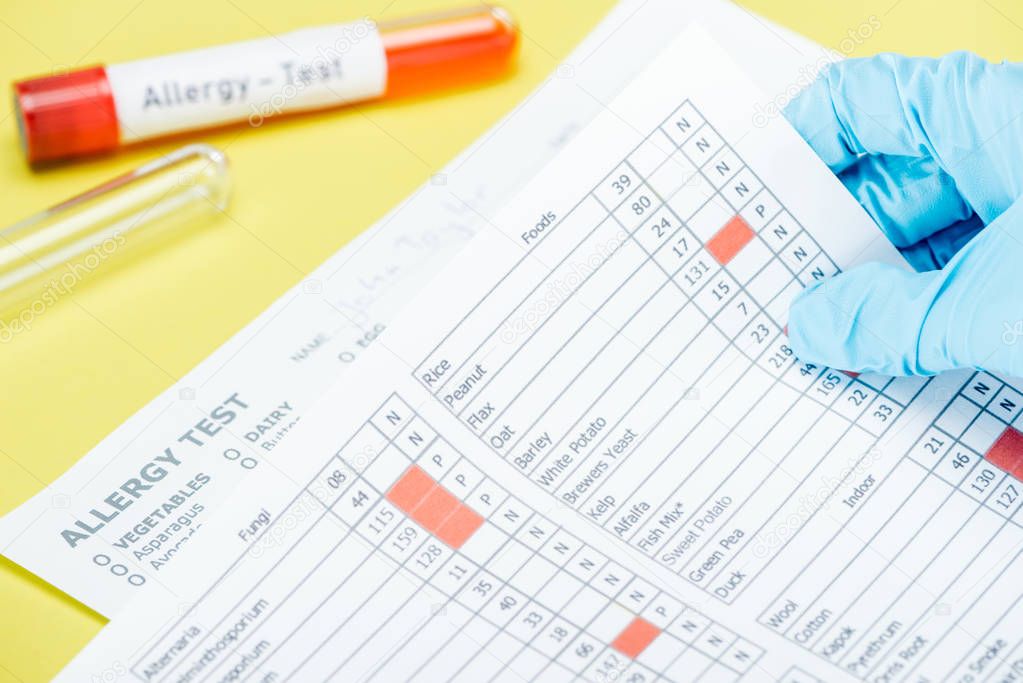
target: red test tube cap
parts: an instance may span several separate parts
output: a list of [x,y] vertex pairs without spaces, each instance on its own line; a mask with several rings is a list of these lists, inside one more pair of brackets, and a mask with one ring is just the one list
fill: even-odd
[[384,46],[388,65],[387,97],[413,95],[462,84],[496,77],[507,69],[516,51],[518,43],[518,27],[507,11],[500,7],[484,5],[483,6],[379,24],[380,35]]
[[14,106],[22,142],[29,162],[34,163],[65,157],[113,150],[119,145],[119,129],[114,101],[104,68],[97,66],[62,74],[25,80],[14,84]]

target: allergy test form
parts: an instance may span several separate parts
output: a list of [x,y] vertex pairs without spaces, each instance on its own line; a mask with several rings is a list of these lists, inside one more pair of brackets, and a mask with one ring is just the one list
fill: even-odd
[[104,615],[111,616],[149,582],[174,590],[178,586],[177,565],[207,522],[238,483],[257,468],[277,469],[282,448],[313,402],[365,352],[404,302],[416,294],[509,199],[694,17],[740,44],[736,59],[775,91],[782,92],[828,53],[809,42],[722,1],[630,0],[620,3],[554,74],[514,111],[403,204],[309,275],[199,366],[133,416],[53,484],[0,520],[0,552]]
[[690,28],[659,55],[444,270],[304,417],[275,468],[259,468],[241,484],[181,559],[175,588],[151,581],[62,675],[62,680],[221,681],[788,681],[1009,681],[1023,658],[1020,571],[1023,566],[1021,393],[980,371],[901,380],[814,366],[794,356],[784,334],[788,302],[801,288],[859,262],[901,260],[849,194],[780,116],[755,122],[754,110],[765,97],[705,32]]

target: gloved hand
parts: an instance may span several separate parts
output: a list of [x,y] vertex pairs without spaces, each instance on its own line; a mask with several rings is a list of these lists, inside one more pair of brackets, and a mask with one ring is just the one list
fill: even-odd
[[954,53],[938,60],[886,55],[837,63],[789,105],[784,114],[871,215],[886,235],[920,273],[879,264],[863,265],[807,288],[792,304],[788,326],[792,349],[803,360],[842,369],[898,375],[931,373],[972,366],[1023,377],[1023,64],[991,64],[972,54]]

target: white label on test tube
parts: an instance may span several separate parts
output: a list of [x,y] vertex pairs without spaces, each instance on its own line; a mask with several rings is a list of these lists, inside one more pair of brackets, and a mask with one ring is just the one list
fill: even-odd
[[108,66],[106,72],[119,121],[122,144],[179,131],[244,120],[259,126],[268,116],[341,104],[382,96],[387,86],[387,61],[380,35],[373,21],[363,21],[304,29],[271,37]]

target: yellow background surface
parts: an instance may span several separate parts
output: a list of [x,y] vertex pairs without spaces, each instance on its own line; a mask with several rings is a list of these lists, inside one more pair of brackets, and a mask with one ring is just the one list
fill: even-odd
[[[125,419],[175,381],[305,275],[416,188],[542,82],[613,4],[612,0],[504,0],[522,25],[524,37],[518,68],[509,78],[485,87],[417,101],[363,106],[346,111],[273,122],[260,129],[234,128],[198,137],[228,151],[237,190],[226,221],[172,249],[97,279],[34,318],[31,330],[0,346],[0,512],[6,512],[48,484]],[[93,63],[111,63],[365,16],[389,18],[457,5],[459,0],[174,0],[62,0],[0,0],[0,83]],[[1023,6],[1011,0],[746,0],[744,6],[853,57],[885,51],[932,55],[958,49],[974,50],[991,59],[1023,59]],[[105,620],[6,560],[0,560],[0,681],[38,681],[51,677],[101,628]],[[33,173],[23,162],[9,100],[0,105],[0,225],[6,225],[181,145],[180,141],[161,143],[96,160]],[[881,27],[859,45],[843,39],[873,15]]]

